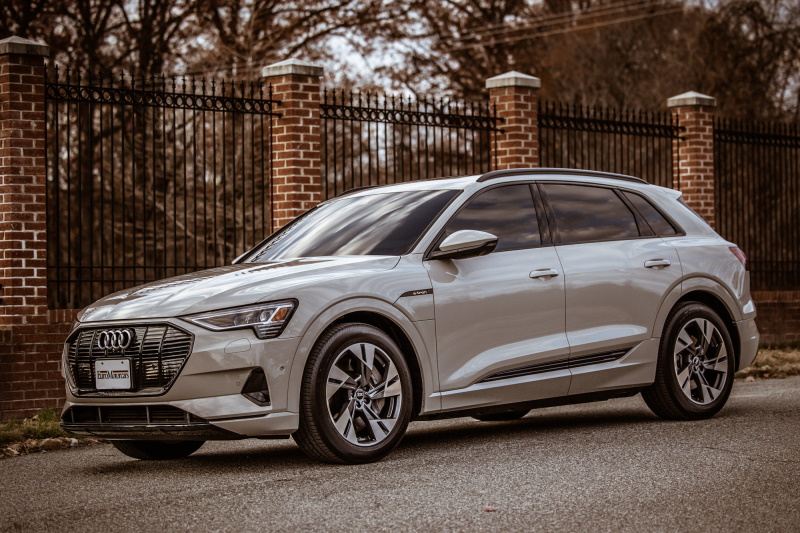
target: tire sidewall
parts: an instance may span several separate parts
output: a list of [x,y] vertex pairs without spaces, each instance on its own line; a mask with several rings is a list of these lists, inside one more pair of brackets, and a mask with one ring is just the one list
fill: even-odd
[[[662,370],[670,393],[678,407],[692,418],[710,416],[718,412],[725,404],[731,392],[734,379],[735,365],[735,353],[733,344],[729,331],[717,313],[703,304],[692,303],[679,308],[671,318],[668,324],[666,342],[662,346]],[[683,327],[689,322],[698,318],[710,320],[720,333],[728,355],[728,370],[721,394],[712,402],[706,405],[698,405],[685,396],[679,385],[675,369],[674,351],[678,336]]]
[[[353,324],[339,331],[326,341],[319,349],[319,355],[311,368],[313,388],[311,392],[312,415],[317,422],[323,438],[334,453],[345,461],[354,463],[374,461],[386,455],[399,444],[410,420],[413,407],[413,392],[410,370],[398,347],[387,334],[377,328],[363,324]],[[389,436],[379,443],[371,446],[357,446],[345,440],[337,431],[330,417],[326,394],[328,373],[337,356],[347,347],[361,342],[370,343],[375,345],[387,355],[395,365],[401,380],[402,403],[397,422]]]

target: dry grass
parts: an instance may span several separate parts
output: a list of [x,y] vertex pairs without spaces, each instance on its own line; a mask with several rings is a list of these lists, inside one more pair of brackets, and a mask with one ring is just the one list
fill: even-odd
[[41,410],[34,418],[19,420],[12,420],[5,422],[0,422],[0,447],[15,443],[23,442],[29,439],[41,439],[61,437],[65,437],[68,435],[60,428],[59,421],[59,415],[55,410],[49,409]]
[[752,365],[736,373],[735,377],[738,379],[743,379],[751,381],[755,379],[768,378],[782,378],[800,375],[800,350],[795,346],[790,348],[764,348],[760,349],[755,360]]

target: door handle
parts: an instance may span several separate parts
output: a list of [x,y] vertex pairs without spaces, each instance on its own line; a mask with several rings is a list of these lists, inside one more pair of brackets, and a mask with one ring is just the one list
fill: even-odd
[[650,268],[667,267],[671,265],[671,261],[664,259],[655,259],[653,260],[649,260],[644,263],[645,268]]
[[539,278],[548,278],[556,276],[560,273],[555,269],[549,268],[551,269],[543,269],[535,270],[530,272],[530,278],[536,279]]

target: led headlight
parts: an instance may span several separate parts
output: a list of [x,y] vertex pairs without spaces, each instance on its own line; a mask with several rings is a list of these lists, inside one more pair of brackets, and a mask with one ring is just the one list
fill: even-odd
[[249,328],[253,330],[258,338],[263,339],[275,338],[283,332],[297,305],[295,300],[282,301],[248,306],[180,317],[182,319],[208,329],[216,331]]

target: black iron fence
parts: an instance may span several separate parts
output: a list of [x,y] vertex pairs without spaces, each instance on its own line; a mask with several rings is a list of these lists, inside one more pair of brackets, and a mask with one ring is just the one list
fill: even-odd
[[435,100],[431,101],[335,90],[324,90],[321,106],[323,198],[329,198],[354,187],[402,182],[443,176],[477,174],[491,170],[490,137],[498,132],[498,119],[488,103]]
[[49,69],[46,86],[48,289],[50,308],[79,308],[108,293],[145,282],[224,264],[271,232],[271,197],[272,119],[277,115],[270,88],[254,83],[134,76],[92,77],[67,70]]
[[800,290],[800,125],[742,122],[716,118],[714,135],[715,163],[715,191],[717,230],[724,237],[738,244],[748,256],[751,273],[751,287],[755,290]]
[[673,154],[682,130],[670,112],[638,111],[622,111],[613,109],[578,106],[552,102],[540,102],[538,115],[540,136],[540,164],[545,167],[590,169],[631,175],[642,178],[651,183],[668,187],[678,186],[673,180]]

